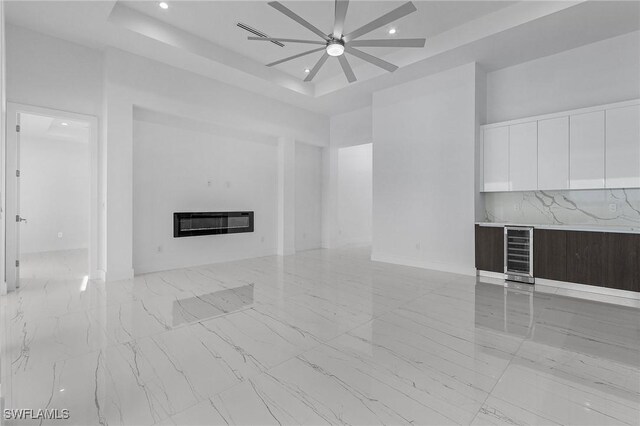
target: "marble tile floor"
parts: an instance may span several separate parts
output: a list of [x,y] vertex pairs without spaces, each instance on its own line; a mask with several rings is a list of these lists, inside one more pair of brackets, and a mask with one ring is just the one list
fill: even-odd
[[510,288],[481,282],[477,278],[369,261],[368,248],[353,249],[305,251],[289,257],[266,257],[142,275],[131,280],[111,283],[83,282],[86,258],[82,251],[44,254],[24,262],[22,289],[2,298],[2,390],[6,408],[69,409],[69,420],[5,421],[9,424],[103,425],[330,424],[368,425],[379,424],[443,424],[640,425],[640,309],[534,291],[529,287]]

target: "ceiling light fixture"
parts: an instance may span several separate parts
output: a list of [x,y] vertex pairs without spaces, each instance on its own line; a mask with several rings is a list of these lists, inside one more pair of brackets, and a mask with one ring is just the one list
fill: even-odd
[[316,27],[278,1],[269,1],[267,4],[315,34],[321,39],[310,40],[274,37],[248,37],[249,40],[261,41],[310,44],[315,45],[313,49],[284,58],[265,65],[271,67],[314,53],[323,52],[304,80],[306,82],[312,81],[330,57],[336,57],[349,83],[358,81],[348,60],[348,56],[354,56],[392,73],[398,66],[360,50],[361,47],[389,47],[400,48],[404,47],[423,48],[426,42],[425,38],[389,39],[358,39],[362,36],[377,30],[395,34],[396,30],[390,26],[396,21],[418,10],[415,5],[409,1],[374,20],[347,34],[343,31],[346,16],[350,0],[335,0],[335,18],[332,31],[328,33]]
[[311,72],[310,71],[310,69],[309,68],[305,68],[304,72],[307,73]]
[[70,125],[66,122],[63,122],[62,121],[61,126],[67,126]]
[[331,40],[333,41],[330,41],[326,48],[326,51],[329,56],[338,57],[336,56],[341,56],[344,52],[344,45],[341,41],[335,40]]
[[160,8],[165,10],[169,8],[169,7],[168,3],[164,2],[160,2],[159,5]]

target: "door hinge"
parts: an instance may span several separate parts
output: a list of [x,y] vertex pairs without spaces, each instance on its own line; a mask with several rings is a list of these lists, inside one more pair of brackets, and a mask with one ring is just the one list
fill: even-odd
[[21,128],[20,125],[16,125],[16,132],[20,132]]
[[16,177],[20,177],[20,170],[16,170]]
[[17,267],[21,266],[20,265],[20,264],[19,260],[16,260],[15,265]]

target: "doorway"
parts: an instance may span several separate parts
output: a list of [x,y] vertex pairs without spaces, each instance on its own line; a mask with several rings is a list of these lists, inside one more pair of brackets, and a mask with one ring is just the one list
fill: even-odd
[[373,174],[373,148],[372,143],[338,148],[338,227],[337,246],[341,247],[350,246],[370,246],[372,242]]
[[84,285],[96,275],[97,176],[94,159],[97,151],[96,130],[97,120],[93,117],[47,109],[10,104],[8,109],[6,159],[6,251],[5,274],[8,292],[23,286],[42,287],[52,282],[78,280]]

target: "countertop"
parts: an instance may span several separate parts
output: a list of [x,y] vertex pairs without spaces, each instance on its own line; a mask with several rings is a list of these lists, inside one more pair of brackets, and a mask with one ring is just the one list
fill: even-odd
[[640,234],[640,227],[626,226],[593,225],[585,224],[579,224],[575,225],[569,224],[533,224],[511,223],[487,222],[476,222],[477,225],[493,227],[516,226],[520,226],[531,227],[541,229],[550,229],[563,230],[580,231],[601,232],[624,233]]

